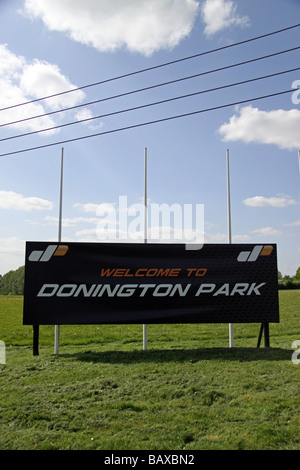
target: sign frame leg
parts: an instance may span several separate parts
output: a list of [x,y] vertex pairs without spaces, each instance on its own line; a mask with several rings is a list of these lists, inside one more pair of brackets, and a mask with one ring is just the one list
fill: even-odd
[[39,354],[39,325],[33,325],[33,354],[34,356],[38,356]]
[[268,348],[269,346],[270,348],[270,340],[269,327],[269,323],[265,322],[264,321],[261,325],[258,339],[257,346],[259,349],[261,341],[263,332],[264,334],[264,347]]

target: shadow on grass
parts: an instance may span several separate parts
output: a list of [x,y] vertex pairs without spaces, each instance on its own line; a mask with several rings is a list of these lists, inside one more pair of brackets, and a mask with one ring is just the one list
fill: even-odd
[[85,362],[104,363],[124,363],[122,364],[149,362],[157,363],[172,362],[196,362],[205,360],[222,361],[226,360],[231,361],[245,362],[254,361],[268,361],[291,360],[292,350],[276,348],[201,348],[199,349],[186,349],[170,350],[166,349],[160,350],[155,349],[144,351],[108,351],[100,352],[88,351],[69,354],[60,354],[60,356]]

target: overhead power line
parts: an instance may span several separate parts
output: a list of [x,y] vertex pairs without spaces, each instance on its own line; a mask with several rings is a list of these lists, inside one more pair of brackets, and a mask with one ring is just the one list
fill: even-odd
[[171,116],[150,121],[131,125],[119,128],[87,135],[83,136],[56,142],[54,142],[37,146],[0,154],[0,157],[3,157],[40,149],[82,140],[86,139],[110,134],[123,131],[141,127],[164,122],[194,115],[220,109],[247,103],[293,92],[293,89],[290,89],[270,94],[239,101],[233,102],[226,104],[182,114]]
[[292,48],[258,57],[233,64],[228,65],[210,70],[165,82],[130,91],[115,95],[103,98],[61,109],[17,120],[2,124],[0,124],[0,128],[21,123],[35,119],[68,111],[76,109],[81,107],[85,107],[102,102],[108,101],[114,99],[123,97],[145,91],[172,84],[218,72],[233,68],[280,55],[295,51],[300,49],[300,45]]
[[286,70],[271,74],[229,84],[220,86],[187,94],[166,99],[154,102],[108,113],[63,124],[38,130],[28,132],[0,139],[0,142],[11,140],[17,138],[33,135],[39,133],[46,132],[69,126],[92,121],[103,118],[121,114],[146,108],[182,99],[188,98],[199,95],[233,87],[273,77],[300,70],[300,66],[292,69]]
[[49,95],[32,100],[20,103],[6,107],[0,109],[2,111],[37,102],[51,98],[74,92],[106,83],[125,78],[146,72],[164,67],[210,54],[224,50],[241,45],[265,38],[274,35],[291,30],[300,26],[300,24],[296,24],[291,26],[274,31],[258,36],[224,46],[192,55],[181,58],[171,61],[146,68],[131,72],[121,75],[96,82],[67,90],[57,93]]

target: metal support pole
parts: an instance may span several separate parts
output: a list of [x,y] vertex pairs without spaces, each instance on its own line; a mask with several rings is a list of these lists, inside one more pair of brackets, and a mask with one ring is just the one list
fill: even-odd
[[143,350],[147,350],[148,349],[147,346],[147,341],[148,337],[147,332],[147,324],[143,324]]
[[265,323],[261,323],[261,325],[258,339],[257,346],[259,349],[261,342],[263,332],[264,334],[264,347],[266,348],[270,347],[270,342],[269,327],[269,323],[263,322]]
[[62,228],[62,202],[63,182],[63,164],[64,150],[62,147],[61,152],[61,163],[60,182],[60,190],[59,209],[59,217],[58,236],[58,242],[61,242]]
[[[59,214],[58,233],[58,242],[61,242],[62,226],[62,201],[63,181],[63,162],[64,150],[62,147],[61,152],[61,162],[60,183],[60,187],[59,208]],[[59,334],[60,330],[59,325],[55,325],[55,329],[54,348],[54,354],[59,354]]]
[[39,325],[33,325],[33,354],[34,356],[38,356],[39,354]]
[[[147,148],[145,148],[144,161],[144,242],[146,245],[147,241],[147,229],[148,225],[147,212]],[[147,324],[143,324],[143,350],[147,350]]]
[[257,347],[258,348],[260,347],[262,335],[264,328],[264,323],[261,323],[259,334],[258,338]]
[[[230,191],[230,187],[229,166],[229,149],[227,149],[227,194],[228,214],[228,243],[230,244],[232,243],[231,224],[231,212]],[[233,324],[229,322],[229,347],[233,347],[234,343],[234,337]]]
[[270,342],[269,327],[269,323],[265,322],[267,323],[264,323],[264,345],[266,348],[270,347]]

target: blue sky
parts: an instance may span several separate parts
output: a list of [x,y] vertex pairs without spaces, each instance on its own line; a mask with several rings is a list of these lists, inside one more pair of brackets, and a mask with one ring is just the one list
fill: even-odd
[[[300,87],[300,70],[125,113],[101,118],[49,131],[1,141],[0,156],[0,274],[24,265],[25,240],[56,240],[58,234],[60,159],[62,145],[64,150],[63,222],[62,241],[98,241],[99,208],[109,204],[117,207],[119,196],[127,196],[129,205],[142,202],[144,188],[144,147],[148,152],[148,192],[149,204],[204,204],[206,243],[227,243],[226,149],[229,149],[230,162],[232,237],[234,243],[278,243],[278,268],[284,274],[294,275],[300,263],[300,181],[298,157],[300,146],[300,93],[289,93],[168,121],[72,142],[4,156],[9,153],[146,122],[229,104]],[[85,103],[224,67],[299,46],[299,28],[167,66],[45,100],[32,103],[34,99],[101,81],[232,44],[295,25],[300,22],[300,0],[253,0],[248,2],[233,0],[71,0],[0,0],[0,108],[30,101],[28,105],[0,111],[0,140],[62,124],[235,83],[300,67],[298,50],[149,90],[89,105]],[[41,118],[24,121],[8,126],[4,124],[42,114]],[[58,110],[78,105],[82,106],[62,113],[48,114]]]

